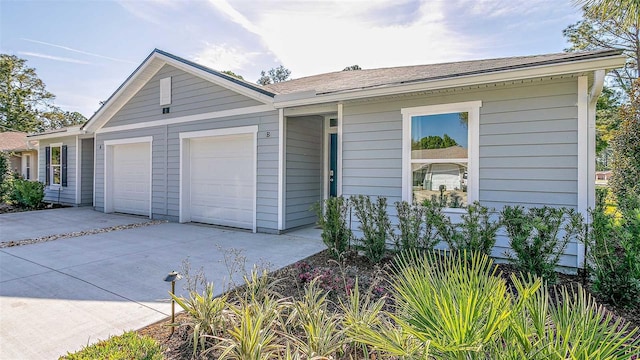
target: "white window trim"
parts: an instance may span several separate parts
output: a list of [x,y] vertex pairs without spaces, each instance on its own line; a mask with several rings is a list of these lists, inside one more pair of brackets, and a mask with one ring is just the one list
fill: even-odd
[[189,206],[190,182],[187,176],[190,166],[190,139],[230,135],[253,134],[253,147],[254,151],[253,156],[254,179],[253,194],[253,233],[257,232],[257,142],[257,135],[259,129],[257,125],[240,127],[216,129],[190,132],[182,132],[179,134],[180,142],[180,164],[179,177],[180,181],[179,194],[179,222],[183,223],[191,221],[191,216],[189,210]]
[[[52,188],[57,189],[62,187],[62,149],[63,143],[61,142],[59,143],[52,143],[48,145],[50,149],[49,154],[49,187]],[[53,167],[54,167],[52,159],[53,153],[53,147],[60,147],[60,164],[55,166],[60,166],[60,184],[54,184],[54,174]]]
[[[28,153],[24,153],[26,154],[22,154],[22,174],[25,179],[28,180],[32,181],[33,179],[33,159],[32,154]],[[26,173],[29,172],[29,174]],[[29,175],[31,176],[26,176]]]
[[111,197],[113,181],[113,146],[118,145],[141,143],[149,143],[149,149],[150,158],[149,165],[149,182],[150,186],[149,195],[149,212],[148,217],[152,219],[153,207],[152,197],[153,189],[153,140],[153,136],[147,136],[143,137],[129,138],[113,140],[104,140],[104,172],[105,176],[104,181],[103,198],[104,212],[109,213],[114,212],[113,205]]
[[[403,119],[402,138],[402,197],[404,201],[412,202],[411,145],[411,120],[413,116],[435,115],[440,114],[467,112],[468,116],[468,184],[467,201],[469,204],[475,201],[479,200],[479,125],[481,101],[464,102],[405,108],[401,109]],[[463,212],[463,209],[446,209],[447,211],[456,212]]]

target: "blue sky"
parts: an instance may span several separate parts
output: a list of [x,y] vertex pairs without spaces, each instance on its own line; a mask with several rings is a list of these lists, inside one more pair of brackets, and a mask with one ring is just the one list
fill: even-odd
[[253,82],[258,79],[260,72],[282,64],[291,70],[293,78],[340,70],[356,63],[365,69],[474,59],[561,52],[567,45],[561,33],[564,28],[580,19],[580,11],[567,0],[340,0],[336,1],[292,0],[209,0],[35,1],[0,0],[0,51],[27,59],[28,66],[35,67],[39,76],[57,97],[56,104],[69,111],[78,111],[89,118],[98,108],[98,102],[107,98],[155,47],[219,70],[232,70]]
[[468,127],[460,121],[459,113],[450,113],[448,114],[443,114],[420,116],[416,116],[412,117],[412,140],[417,141],[426,136],[437,136],[444,137],[445,134],[454,139],[460,147],[468,148]]

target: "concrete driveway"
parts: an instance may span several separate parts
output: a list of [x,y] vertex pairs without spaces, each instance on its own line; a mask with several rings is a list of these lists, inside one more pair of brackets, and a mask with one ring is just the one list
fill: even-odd
[[[203,267],[208,280],[215,282],[217,291],[221,291],[228,273],[223,261],[225,253],[229,255],[231,249],[239,249],[248,269],[255,263],[270,263],[272,269],[279,268],[320,251],[324,248],[317,232],[302,232],[286,235],[255,234],[190,224],[163,223],[141,227],[75,237],[35,244],[0,249],[0,359],[42,359],[55,358],[69,351],[75,351],[88,344],[128,330],[137,329],[162,319],[170,314],[168,295],[169,285],[162,280],[170,270],[180,270],[183,260],[189,259],[192,271]],[[69,210],[73,215],[86,210],[101,219],[101,214],[89,209],[79,210]],[[176,292],[183,292],[180,281],[176,287]],[[21,213],[27,218],[35,213]],[[122,216],[136,220],[140,218]]]

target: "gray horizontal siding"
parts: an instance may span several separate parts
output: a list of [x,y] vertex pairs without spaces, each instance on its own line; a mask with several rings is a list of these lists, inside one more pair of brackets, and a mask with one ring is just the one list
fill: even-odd
[[94,169],[93,165],[94,159],[94,139],[83,139],[81,142],[81,192],[81,205],[86,205],[90,206],[93,205],[93,173]]
[[[577,78],[538,80],[511,84],[472,88],[417,96],[343,105],[343,194],[348,196],[359,194],[374,196],[387,196],[389,205],[401,199],[402,157],[402,108],[481,100],[479,136],[480,134],[479,165],[480,201],[485,205],[499,209],[506,205],[540,206],[544,205],[577,207]],[[575,266],[576,244],[570,244],[562,261],[564,265]],[[508,245],[507,239],[503,235],[494,250],[494,255],[503,257]],[[396,213],[390,206],[390,213]]]
[[67,187],[58,187],[46,186],[44,202],[58,203],[72,205],[77,205],[76,198],[76,136],[70,137],[66,137],[51,139],[39,140],[38,165],[38,178],[40,182],[46,183],[46,153],[45,148],[53,143],[61,143],[67,146]]
[[267,231],[277,229],[277,178],[278,162],[277,158],[278,150],[278,116],[276,111],[263,113],[205,120],[119,132],[99,133],[96,138],[96,208],[103,210],[104,206],[104,141],[108,140],[149,136],[153,136],[152,155],[152,213],[155,218],[166,218],[177,221],[179,216],[180,170],[180,146],[179,133],[254,125],[258,126],[258,159],[257,181],[258,185],[257,208],[257,228]]
[[[261,105],[262,103],[185,72],[169,65],[164,65],[132,98],[108,122],[105,127],[134,124],[140,122],[167,119],[175,117]],[[159,105],[160,78],[172,77],[172,96],[170,105]],[[170,106],[170,113],[162,115],[162,107]]]
[[313,204],[322,199],[322,163],[323,118],[318,116],[288,118],[286,129],[286,159],[285,228],[288,229],[300,226],[313,224],[317,221],[315,214],[310,210]]

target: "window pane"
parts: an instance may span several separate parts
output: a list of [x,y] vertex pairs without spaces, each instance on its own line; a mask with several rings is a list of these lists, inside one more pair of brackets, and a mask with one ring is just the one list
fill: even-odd
[[60,165],[61,163],[60,158],[61,160],[61,148],[59,147],[52,147],[51,150],[51,165]]
[[412,163],[412,173],[413,199],[415,203],[421,203],[425,200],[435,201],[445,207],[457,208],[466,207],[467,201],[467,178],[468,168],[467,163]]
[[411,120],[412,159],[454,159],[467,158],[468,140],[468,113],[465,112],[461,113],[454,113],[433,115],[413,116]]
[[53,175],[52,184],[60,185],[61,183],[61,167],[59,166],[52,166],[52,173]]

